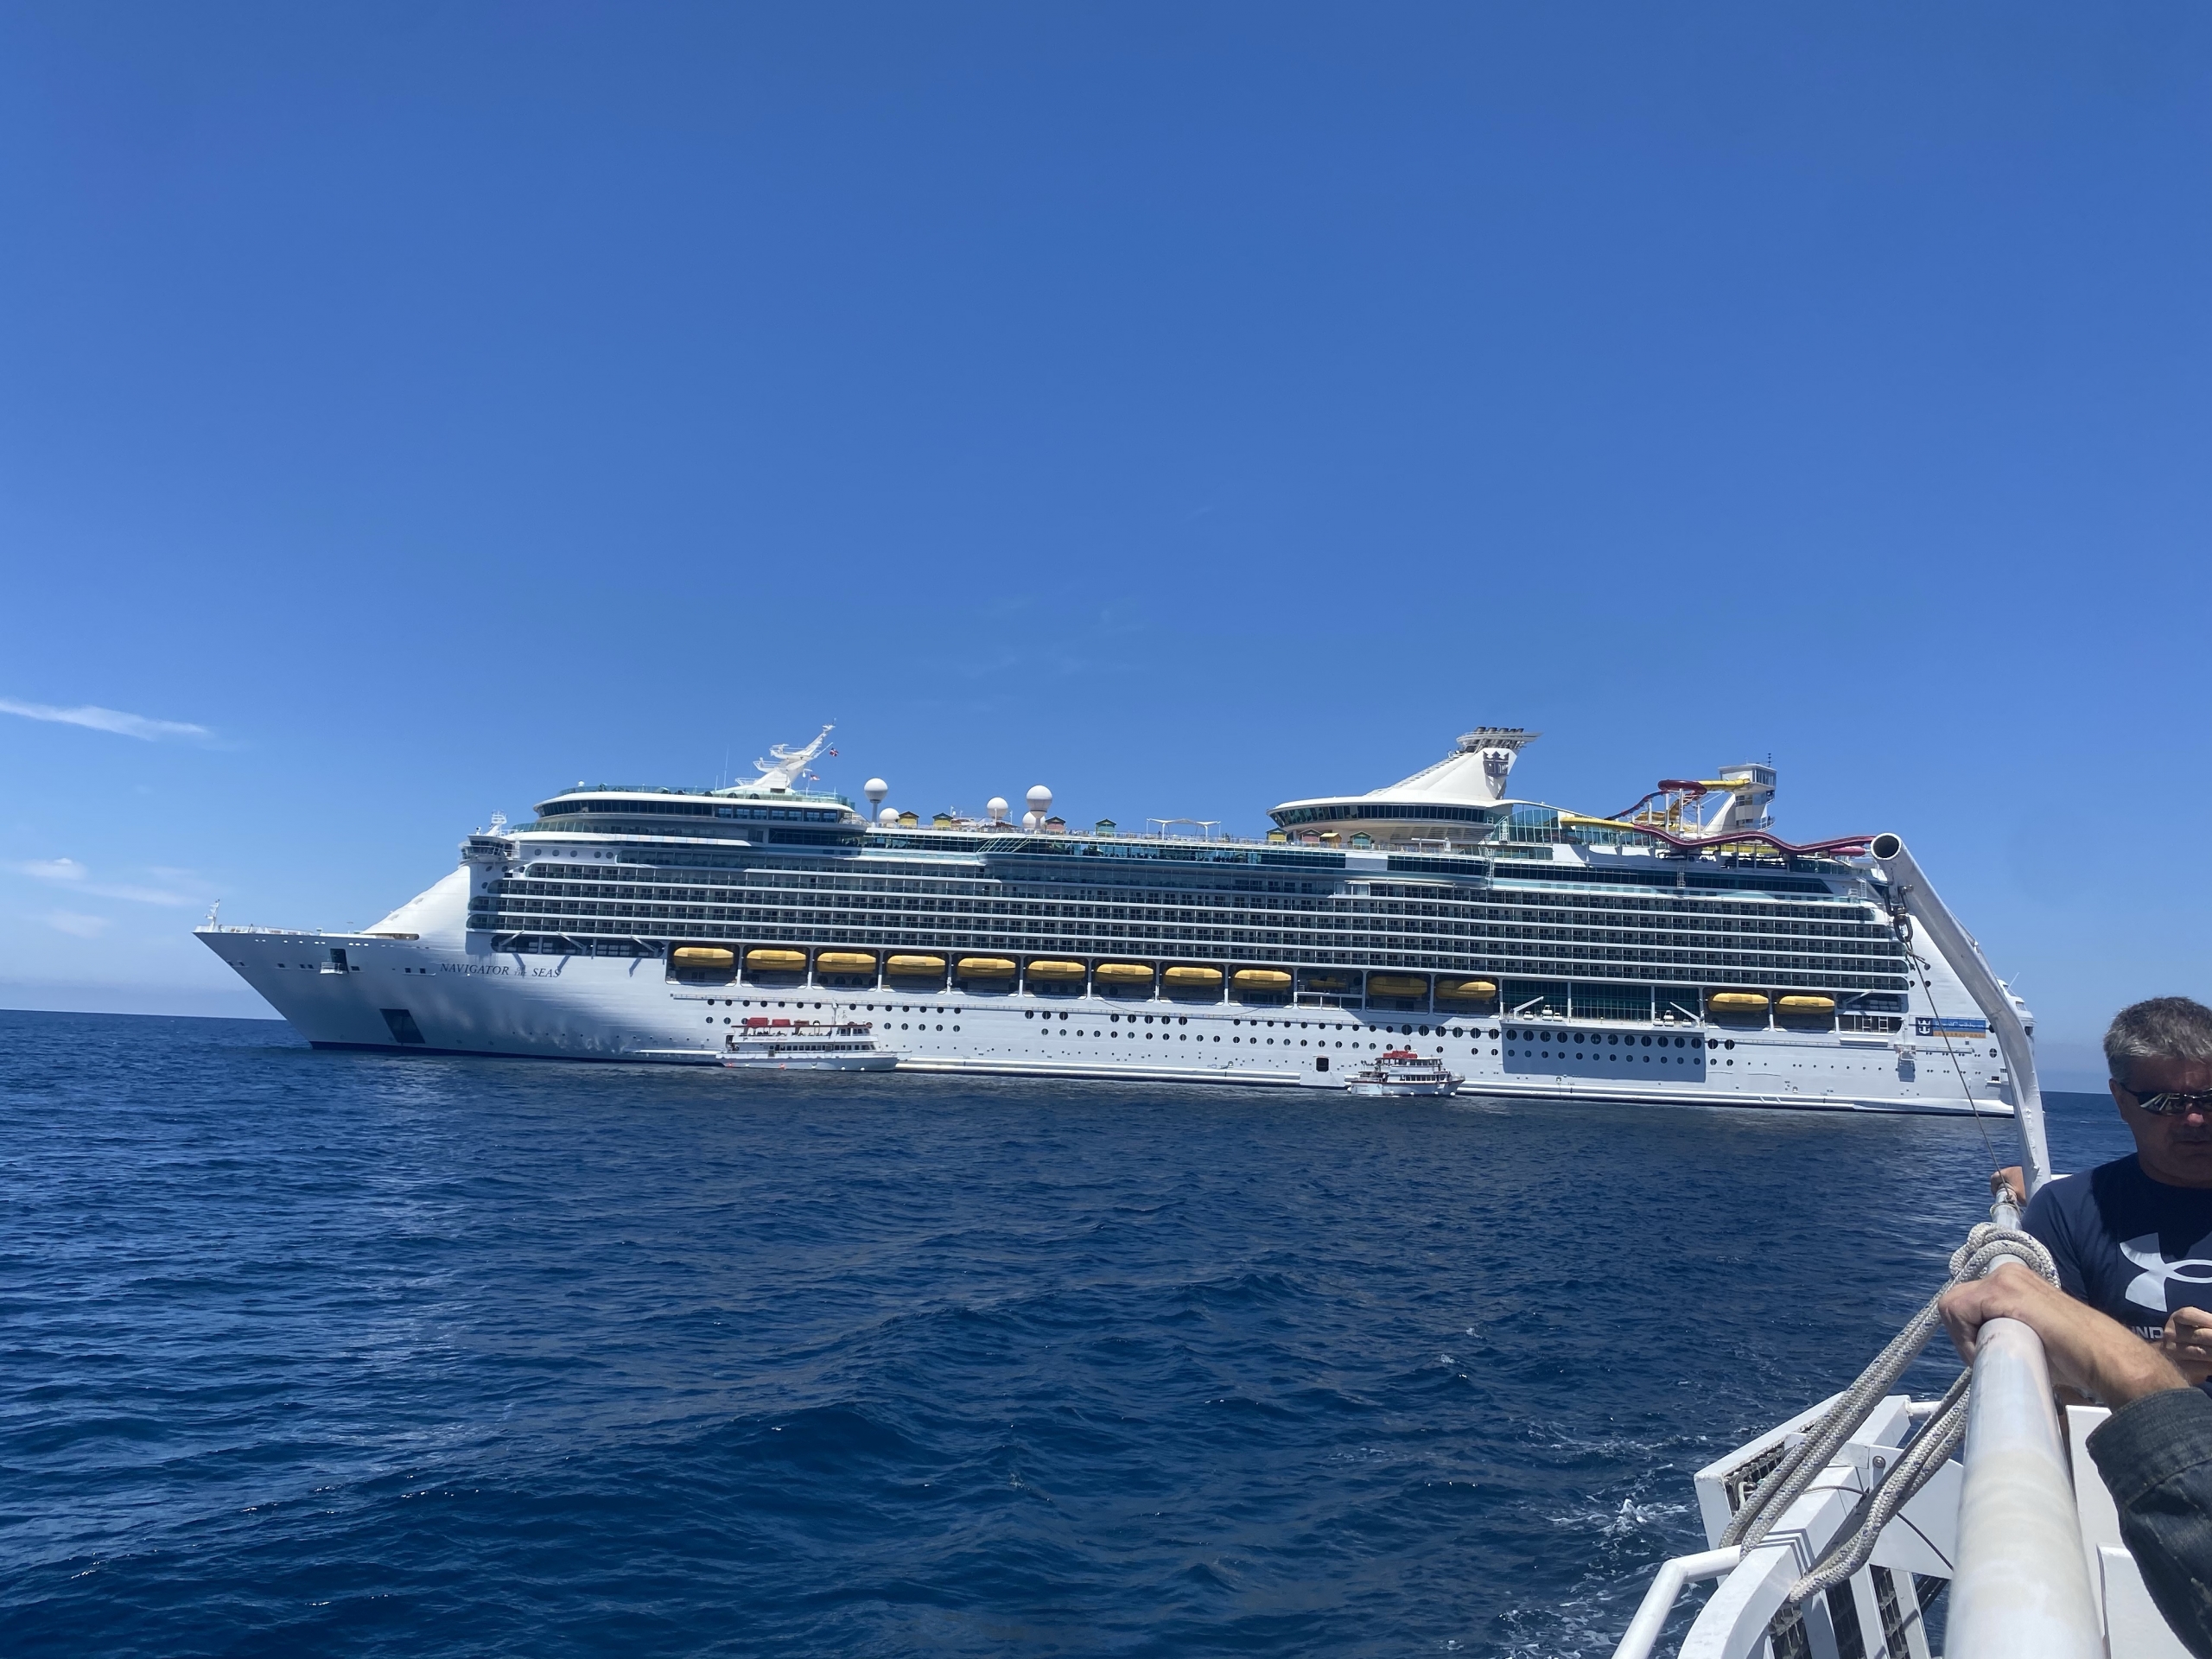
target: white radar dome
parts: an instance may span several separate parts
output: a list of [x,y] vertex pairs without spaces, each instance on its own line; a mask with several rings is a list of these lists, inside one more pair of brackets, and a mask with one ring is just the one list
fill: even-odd
[[1039,828],[1043,821],[1039,813],[1033,810],[1025,813],[1022,822],[1025,830],[1034,830]]
[[992,821],[1005,822],[1010,810],[1009,804],[1002,798],[994,797],[987,804],[986,810]]
[[878,816],[878,820],[880,824],[887,827],[896,827],[899,817],[897,810],[886,805],[882,807]]
[[1040,819],[1050,811],[1053,798],[1052,791],[1047,786],[1040,784],[1032,786],[1027,792],[1027,801],[1029,807],[1038,814]]
[[887,795],[888,790],[887,783],[880,778],[870,778],[863,786],[863,793],[872,804],[880,805]]

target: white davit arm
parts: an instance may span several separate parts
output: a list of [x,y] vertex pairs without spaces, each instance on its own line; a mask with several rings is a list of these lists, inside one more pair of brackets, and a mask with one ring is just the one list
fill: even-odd
[[1937,948],[1988,1020],[2011,1073],[2013,1085],[2016,1123],[2026,1186],[2031,1197],[2051,1176],[2051,1169],[2031,1040],[2015,1007],[1978,949],[1946,906],[1898,836],[1885,833],[1873,838],[1871,849],[1874,861],[1889,875],[1893,892]]

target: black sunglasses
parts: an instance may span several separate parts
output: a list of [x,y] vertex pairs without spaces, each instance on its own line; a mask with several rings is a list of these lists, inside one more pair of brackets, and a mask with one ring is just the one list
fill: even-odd
[[2127,1085],[2121,1084],[2122,1090],[2134,1097],[2137,1108],[2151,1114],[2180,1116],[2193,1112],[2212,1118],[2212,1091],[2171,1091],[2141,1094]]

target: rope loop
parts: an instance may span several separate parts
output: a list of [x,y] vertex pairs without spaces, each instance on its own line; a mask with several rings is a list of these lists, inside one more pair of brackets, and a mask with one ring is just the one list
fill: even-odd
[[2037,1271],[2054,1287],[2060,1283],[2054,1258],[2042,1242],[2021,1230],[1984,1222],[1971,1229],[1966,1243],[1950,1257],[1950,1283],[1945,1287],[1984,1278],[2001,1260],[2018,1260]]
[[[1789,1505],[1803,1494],[1843,1444],[1860,1427],[1941,1326],[1940,1296],[1955,1285],[1980,1279],[2002,1261],[2013,1260],[2032,1268],[2055,1286],[2059,1283],[2055,1262],[2043,1243],[2022,1230],[1986,1222],[1975,1225],[1949,1259],[1948,1282],[1914,1316],[1769,1475],[1746,1498],[1722,1535],[1722,1544],[1738,1544],[1747,1551],[1756,1547]],[[1942,1426],[1955,1437],[1963,1427],[1963,1378],[1971,1374],[1963,1372],[1949,1411],[1955,1422]],[[1915,1459],[1917,1479],[1923,1483],[1940,1465],[1940,1458],[1931,1464]],[[1925,1427],[1914,1445],[1936,1446]],[[1899,1504],[1917,1486],[1897,1486]],[[1894,1483],[1895,1469],[1884,1485]]]

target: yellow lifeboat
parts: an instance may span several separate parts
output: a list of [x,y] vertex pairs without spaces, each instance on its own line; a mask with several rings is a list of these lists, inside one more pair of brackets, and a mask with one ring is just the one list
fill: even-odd
[[946,962],[943,957],[922,955],[898,954],[889,957],[887,965],[887,972],[893,976],[938,976],[944,972]]
[[1288,989],[1292,983],[1292,976],[1289,973],[1274,969],[1249,969],[1236,971],[1231,982],[1237,990],[1248,992],[1277,992]]
[[1371,975],[1367,982],[1370,995],[1398,999],[1426,997],[1429,989],[1426,979],[1404,976]]
[[1060,960],[1033,960],[1027,964],[1027,975],[1032,981],[1079,982],[1084,978],[1087,971],[1083,963]]
[[1790,995],[1781,997],[1777,1003],[1777,1011],[1783,1015],[1827,1017],[1834,1013],[1836,1006],[1834,999],[1823,995]]
[[1155,976],[1155,971],[1150,965],[1121,963],[1105,963],[1098,965],[1095,971],[1095,979],[1099,983],[1124,985],[1150,983]]
[[712,947],[684,946],[676,948],[672,954],[673,965],[680,969],[728,969],[735,963],[734,952],[726,949]]
[[1351,986],[1350,977],[1339,975],[1317,975],[1308,974],[1305,982],[1307,989],[1317,993],[1337,994],[1347,991]]
[[1208,991],[1217,989],[1223,980],[1222,971],[1214,968],[1194,966],[1171,966],[1165,970],[1164,978],[1169,990]]
[[816,958],[817,973],[837,975],[874,975],[878,959],[873,953],[826,950],[818,953]]
[[804,972],[806,966],[806,957],[804,951],[779,949],[760,948],[748,950],[744,958],[748,972]]
[[1446,980],[1439,981],[1437,994],[1440,998],[1451,1001],[1486,1001],[1494,1000],[1497,994],[1497,986],[1492,982],[1479,979]]
[[1769,1006],[1769,1000],[1764,994],[1742,992],[1716,992],[1707,997],[1708,1010],[1715,1014],[1743,1015],[1764,1014]]
[[1016,974],[1016,963],[1007,959],[982,957],[971,957],[960,959],[957,970],[959,976],[965,978],[1011,978]]

